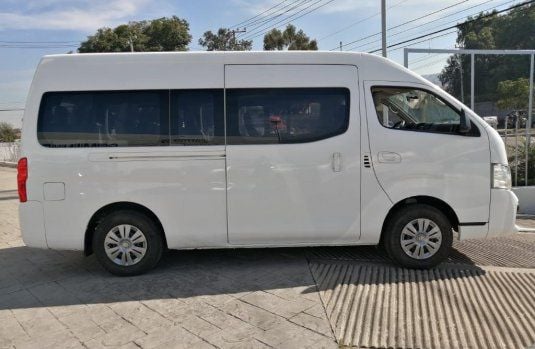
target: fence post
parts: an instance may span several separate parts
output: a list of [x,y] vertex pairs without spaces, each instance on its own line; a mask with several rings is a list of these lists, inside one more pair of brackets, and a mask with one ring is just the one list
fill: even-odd
[[474,98],[475,92],[474,88],[475,82],[475,54],[473,53],[471,53],[471,107],[472,111],[475,111],[475,96]]
[[530,66],[529,85],[528,114],[528,118],[526,127],[526,131],[525,160],[525,186],[529,185],[528,184],[528,166],[530,145],[530,141],[532,122],[532,114],[533,96],[533,92],[534,58],[533,52],[530,56]]

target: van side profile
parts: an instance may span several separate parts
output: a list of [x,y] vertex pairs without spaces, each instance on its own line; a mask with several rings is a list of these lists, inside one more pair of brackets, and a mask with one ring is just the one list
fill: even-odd
[[45,56],[40,62],[31,85],[23,120],[22,155],[18,168],[21,226],[24,242],[31,247],[76,250],[93,253],[107,270],[118,275],[135,275],[155,267],[165,249],[178,249],[338,245],[383,245],[394,261],[410,268],[430,268],[449,256],[455,230],[462,239],[494,236],[514,232],[517,200],[511,189],[510,175],[504,144],[497,132],[464,105],[433,84],[397,64],[383,58],[361,53],[307,52],[190,52],[182,53],[77,54]]

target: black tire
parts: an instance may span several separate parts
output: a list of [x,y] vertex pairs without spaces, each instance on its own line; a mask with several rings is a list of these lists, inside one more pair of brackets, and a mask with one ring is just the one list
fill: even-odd
[[[162,233],[156,223],[144,214],[140,212],[129,210],[121,210],[112,213],[103,218],[98,224],[93,235],[92,246],[97,259],[104,268],[111,273],[118,276],[132,276],[142,274],[150,270],[155,267],[161,258],[164,246],[162,238]],[[145,237],[146,245],[145,243],[146,251],[144,255],[132,265],[120,265],[115,262],[106,254],[105,245],[105,240],[108,233],[115,227],[125,224],[132,226],[140,230]]]
[[[418,269],[427,269],[435,266],[448,258],[452,248],[453,236],[452,227],[450,222],[446,216],[439,210],[434,207],[423,204],[414,204],[405,207],[394,213],[389,219],[385,227],[383,243],[387,253],[393,261],[404,267]],[[425,258],[419,259],[412,257],[403,250],[401,241],[402,237],[402,232],[406,225],[419,218],[427,219],[433,222],[440,230],[442,236],[440,245],[435,253]],[[434,236],[432,242],[436,243],[437,239]],[[423,250],[429,252],[428,247]],[[416,246],[412,252],[416,252]]]

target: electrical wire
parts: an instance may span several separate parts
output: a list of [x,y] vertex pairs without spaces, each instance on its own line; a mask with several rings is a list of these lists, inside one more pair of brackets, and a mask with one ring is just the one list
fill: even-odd
[[[311,7],[324,0],[318,0],[311,5],[297,12],[291,16],[288,16],[287,18],[276,23],[274,23],[275,27],[272,28],[276,28],[284,26],[284,25],[297,20],[331,3],[336,0],[330,0],[313,8],[312,8]],[[255,38],[259,36],[264,35],[272,29],[270,29],[263,32],[250,37],[250,39]],[[306,12],[294,18],[293,19],[292,17],[304,11]],[[311,8],[311,9],[307,11],[306,10],[310,8]],[[289,18],[292,19],[288,20]],[[285,23],[280,23],[283,22]]]
[[0,44],[62,44],[77,43],[80,41],[10,41],[0,40]]
[[[387,48],[397,47],[406,43],[430,36],[439,33],[452,29],[455,29],[456,32],[459,27],[490,17],[495,16],[498,14],[520,7],[533,3],[535,0],[530,0],[519,4],[515,5],[503,10],[493,12],[482,16],[477,18],[472,19],[456,25],[448,27],[426,34],[421,35],[416,37],[393,44],[387,46]],[[381,48],[368,52],[373,53],[377,52],[381,50]]]
[[[284,0],[280,2],[264,11],[248,19],[231,26],[228,28],[235,28],[240,26],[241,25],[245,26],[250,24],[250,22],[259,17],[263,15],[282,4],[288,1],[289,0]],[[296,2],[300,0],[297,0],[293,2]]]
[[[430,16],[437,13],[447,10],[453,7],[458,6],[468,1],[469,0],[463,0],[461,1],[456,3],[426,14],[416,18],[410,20],[389,28],[386,30],[390,30],[398,28],[405,25],[416,21]],[[363,38],[360,38],[342,45],[341,48],[351,45],[355,43],[366,39],[381,34],[381,32],[377,32],[377,33],[372,34]],[[340,46],[331,49],[331,51],[335,50],[340,48]]]
[[[317,40],[320,41],[332,36],[347,30],[348,29],[353,27],[356,25],[364,22],[381,14],[381,12],[378,12],[374,14],[359,20],[348,25],[319,39]],[[388,9],[391,9],[409,0],[402,0],[397,3],[388,7]]]
[[445,61],[449,58],[447,57],[440,57],[440,59],[429,62],[424,63],[426,64],[417,65],[416,67],[412,67],[411,70],[415,71],[429,66],[434,65],[440,62]]
[[291,5],[294,5],[284,11],[277,13],[273,14],[273,16],[265,18],[260,21],[255,23],[253,27],[247,32],[240,36],[247,36],[251,32],[253,32],[258,29],[263,30],[263,27],[267,24],[268,28],[270,26],[269,22],[272,22],[276,20],[280,17],[286,15],[286,14],[299,9],[299,7],[303,6],[315,0],[297,0],[280,9],[282,10]]
[[[489,0],[482,3],[453,13],[443,17],[436,20],[431,21],[418,25],[412,27],[399,32],[387,35],[387,38],[391,38],[399,35],[404,34],[415,29],[421,28],[427,26],[428,24],[435,23],[442,20],[447,18],[455,14],[463,12],[473,8],[474,8],[495,0]],[[515,2],[517,0],[511,0],[495,6],[481,10],[467,16],[465,15],[454,20],[443,23],[437,26],[433,26],[432,28],[428,28],[431,30],[442,27],[444,25],[451,23],[458,23],[459,20],[463,20],[469,17],[477,15],[482,12],[486,12],[494,9],[501,6]],[[381,41],[381,39],[378,39],[371,41],[351,47],[346,51],[351,51],[371,44],[376,43]],[[379,34],[369,35],[366,39]]]

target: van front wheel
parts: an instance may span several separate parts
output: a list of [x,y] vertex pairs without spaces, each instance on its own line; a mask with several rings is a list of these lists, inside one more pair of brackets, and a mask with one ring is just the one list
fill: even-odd
[[157,264],[161,257],[163,249],[163,245],[161,235],[158,226],[149,218],[140,212],[123,210],[115,212],[105,217],[96,227],[93,238],[93,250],[98,260],[106,270],[113,274],[121,276],[131,276],[141,274],[151,269]]
[[421,204],[415,204],[406,207],[396,212],[389,220],[386,226],[384,241],[385,248],[389,256],[396,262],[405,267],[422,269],[426,268],[430,268],[445,260],[449,256],[452,246],[453,236],[451,224],[445,215],[440,211],[432,206]]

